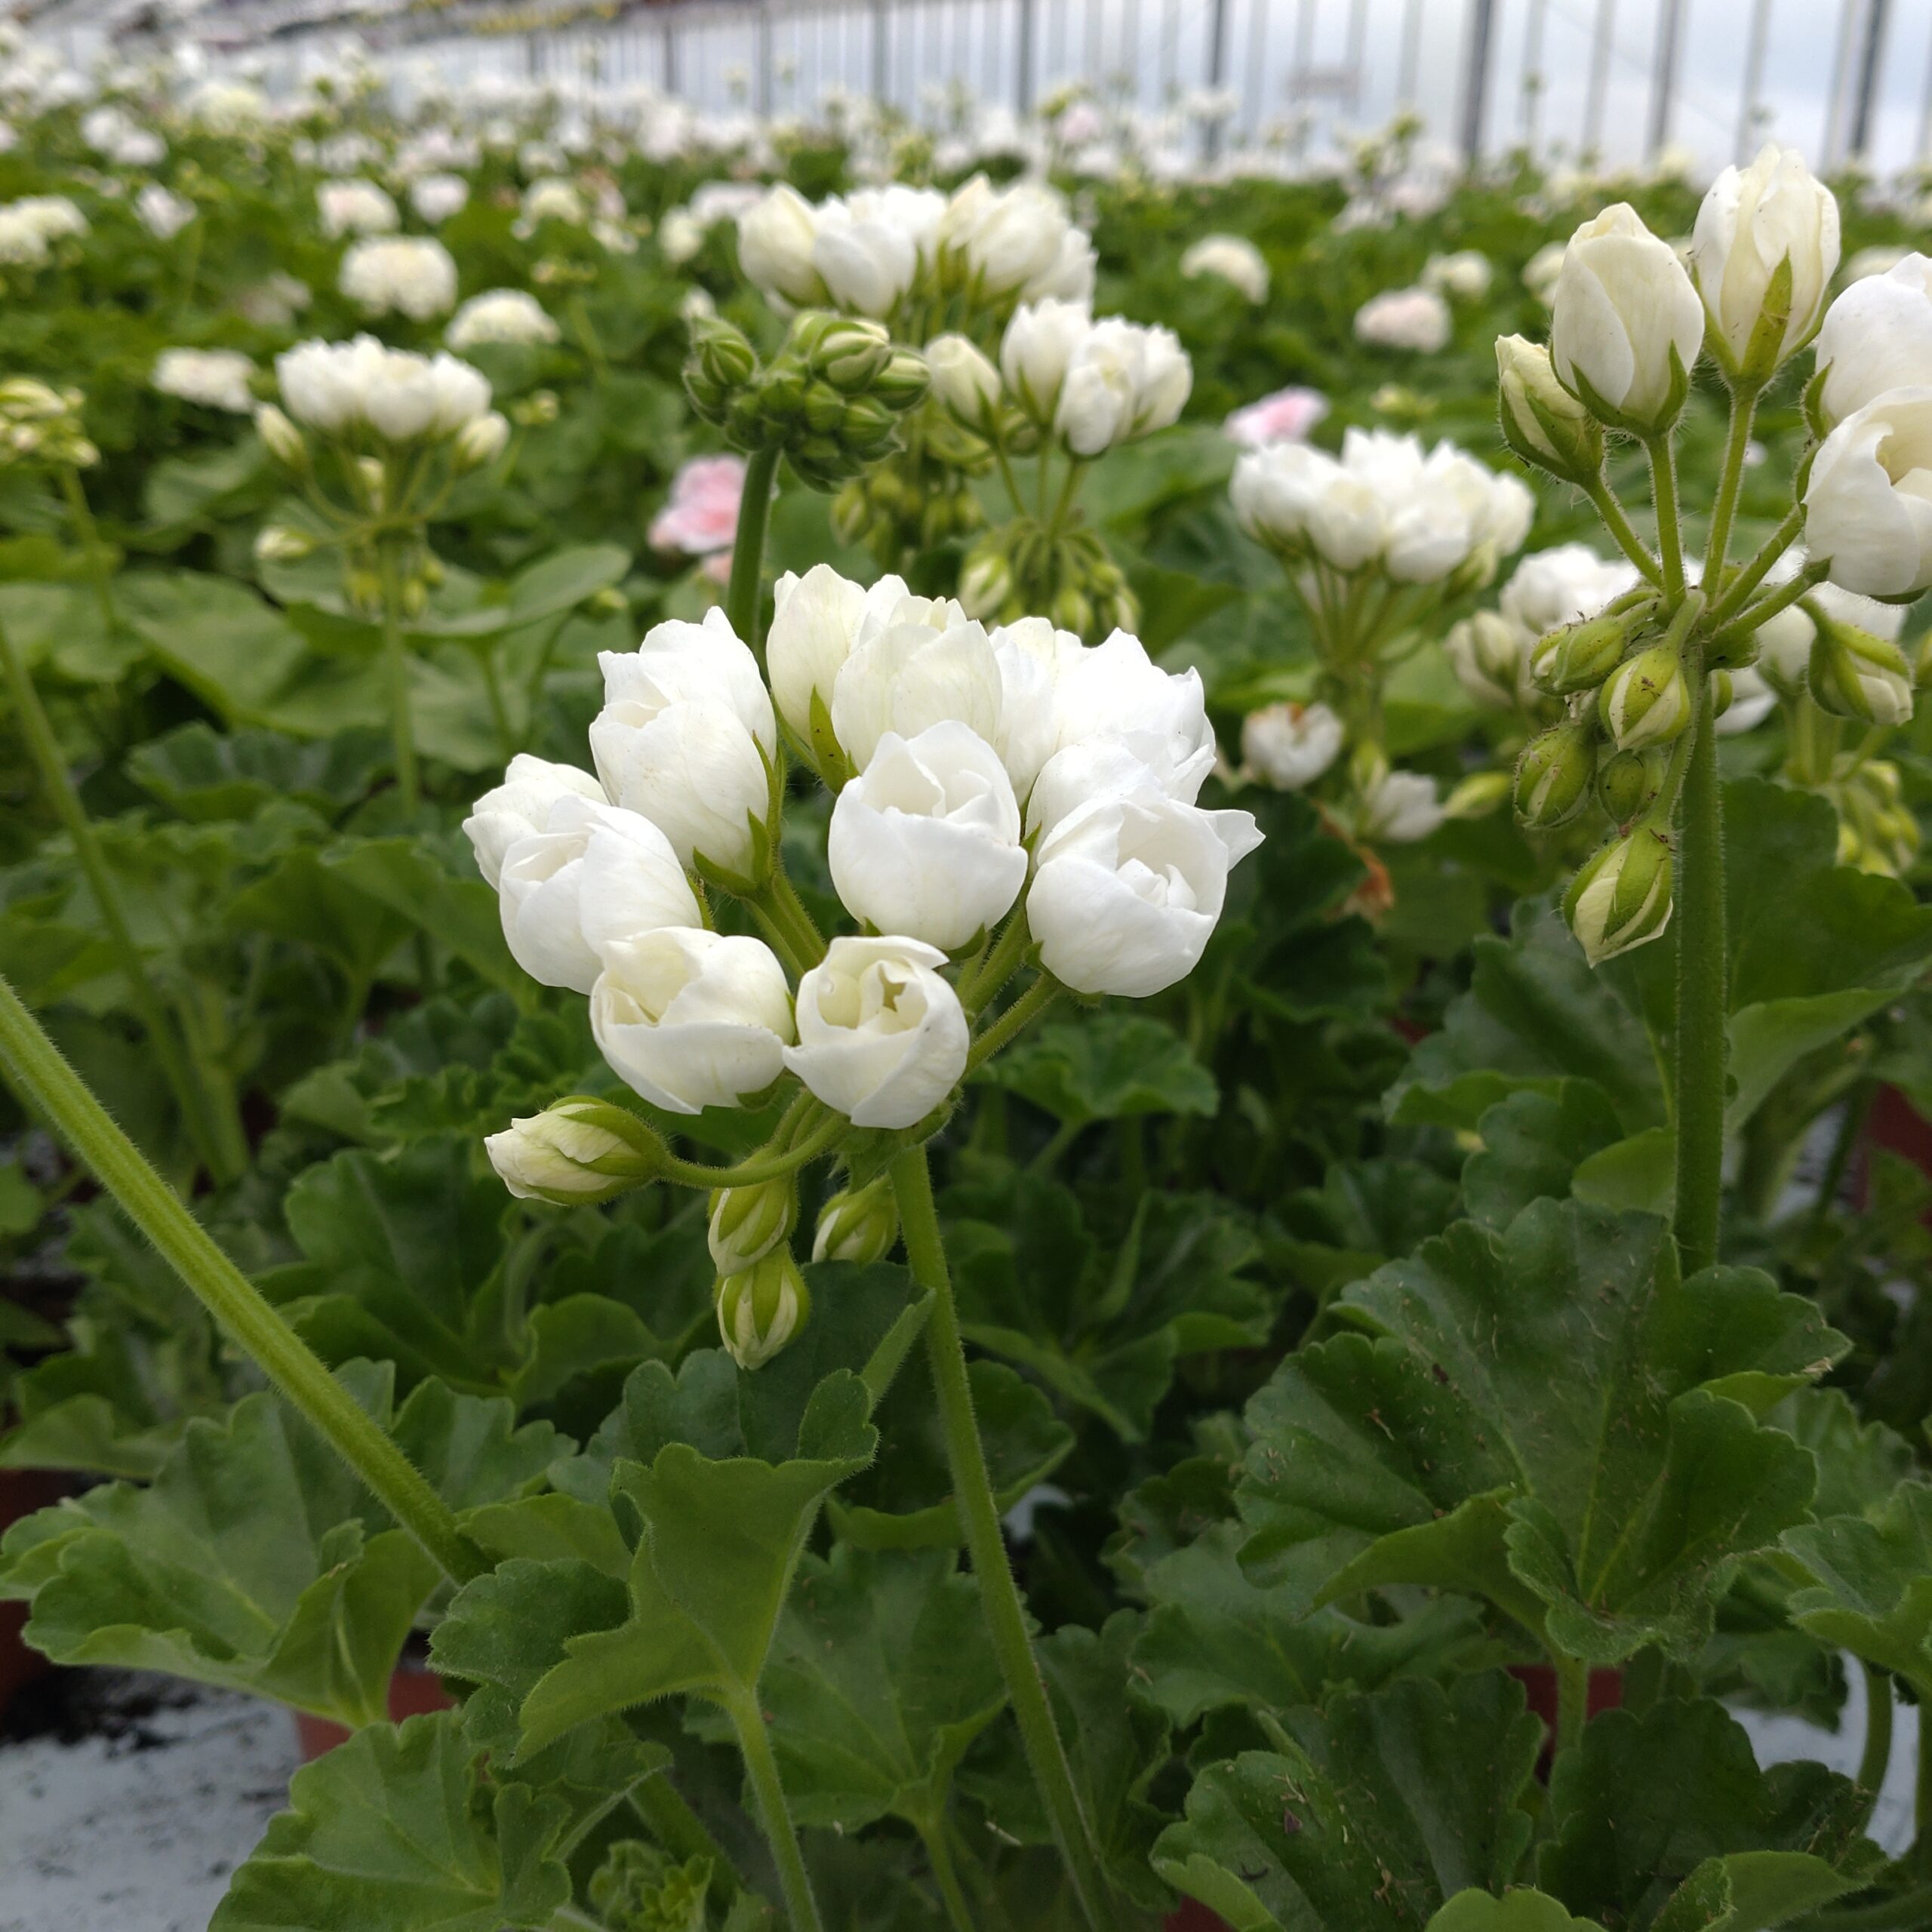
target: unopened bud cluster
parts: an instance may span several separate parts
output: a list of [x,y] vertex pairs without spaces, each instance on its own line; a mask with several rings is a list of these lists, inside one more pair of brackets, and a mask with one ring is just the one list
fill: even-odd
[[78,469],[91,466],[99,460],[99,450],[85,433],[81,420],[85,401],[82,391],[71,387],[57,388],[32,378],[14,377],[0,382],[0,467],[29,463]]
[[897,445],[899,420],[924,397],[928,379],[924,361],[914,352],[894,346],[886,329],[877,322],[814,310],[795,317],[785,345],[768,363],[761,365],[743,333],[715,318],[700,318],[692,324],[692,349],[685,368],[686,388],[697,414],[722,429],[728,442],[746,452],[779,448],[802,480],[829,493],[883,457]]
[[970,614],[992,622],[1012,623],[1030,611],[1044,611],[1056,627],[1089,640],[1103,639],[1117,629],[1134,631],[1139,628],[1140,607],[1123,571],[1112,561],[1095,532],[1079,524],[1055,533],[1030,518],[1021,518],[985,535],[968,552],[960,578],[960,602]]

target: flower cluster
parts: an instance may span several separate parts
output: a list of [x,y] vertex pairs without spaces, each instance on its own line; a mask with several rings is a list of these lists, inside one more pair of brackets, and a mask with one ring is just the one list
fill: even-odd
[[497,289],[467,299],[457,311],[445,333],[450,348],[463,352],[485,343],[541,346],[557,343],[561,332],[558,325],[534,296],[519,290]]
[[[671,1116],[776,1101],[795,1082],[783,1145],[829,1149],[820,1128],[911,1131],[939,1114],[1012,1014],[974,1032],[1023,959],[1038,961],[1039,990],[1144,996],[1174,984],[1197,964],[1222,911],[1230,868],[1259,841],[1251,817],[1196,803],[1214,755],[1198,675],[1164,673],[1124,633],[1093,649],[1038,617],[990,630],[952,602],[915,598],[894,577],[865,589],[823,566],[780,580],[765,678],[721,612],[655,626],[635,652],[603,655],[605,704],[589,731],[593,773],[521,755],[466,821],[480,869],[499,894],[506,941],[534,978],[587,995],[593,1034],[611,1068],[641,1098]],[[797,1217],[795,1183],[728,1190],[713,1206],[721,1334],[741,1361],[761,1361],[792,1333],[804,1309],[786,1243]],[[521,1124],[491,1149],[510,1185],[553,1199],[601,1198],[620,1168],[638,1180],[647,1163],[613,1142],[610,1124],[574,1116],[561,1124]],[[822,939],[780,863],[788,750],[834,792],[825,857],[833,889],[858,930]],[[847,1195],[819,1245],[851,1253],[868,1226],[864,1202]]]
[[338,284],[343,295],[373,317],[395,312],[420,323],[449,312],[457,302],[457,276],[454,260],[443,245],[432,238],[380,235],[355,242],[344,254]]
[[45,266],[54,257],[57,245],[78,239],[89,233],[89,223],[76,205],[66,195],[48,195],[26,197],[0,205],[0,264],[35,269]]
[[163,351],[157,358],[151,377],[152,386],[158,392],[228,413],[252,415],[256,405],[252,386],[256,365],[248,355],[235,350],[175,348]]
[[81,417],[85,400],[80,390],[69,387],[57,389],[34,378],[14,377],[0,381],[0,468],[27,462],[75,469],[89,467],[99,460],[99,450],[86,434]]

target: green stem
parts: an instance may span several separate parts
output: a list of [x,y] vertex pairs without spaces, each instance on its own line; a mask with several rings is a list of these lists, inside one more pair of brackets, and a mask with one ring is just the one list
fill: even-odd
[[1723,595],[1715,600],[1712,609],[1712,622],[1720,625],[1729,623],[1770,568],[1786,552],[1803,526],[1805,512],[1802,504],[1795,505],[1754,556],[1724,588]]
[[1932,1886],[1927,1886],[1872,1905],[1822,1911],[1800,1922],[1793,1932],[1920,1932],[1932,1919]]
[[1723,626],[1713,638],[1713,642],[1721,645],[1757,630],[1773,616],[1810,593],[1827,575],[1828,565],[1815,561],[1805,566],[1798,574],[1763,598],[1743,610],[1740,616],[1714,615],[1712,623]]
[[955,1932],[977,1932],[971,1912],[959,1882],[942,1817],[937,1820],[918,1821],[916,1826],[943,1902],[948,1921]]
[[1734,389],[1728,434],[1720,480],[1709,531],[1701,580],[1708,594],[1714,595],[1722,582],[1722,571],[1741,488],[1758,392],[1755,388],[1741,386]]
[[1029,1634],[1026,1615],[1011,1570],[976,1420],[964,1348],[924,1147],[909,1149],[894,1159],[891,1171],[909,1264],[915,1281],[933,1293],[933,1306],[924,1330],[928,1355],[946,1444],[953,1492],[960,1512],[985,1617],[1017,1718],[1026,1755],[1084,1918],[1097,1932],[1106,1923],[1107,1896],[1089,1832]]
[[480,649],[479,655],[500,758],[507,765],[518,749],[511,731],[494,648],[486,642]]
[[1687,1275],[1715,1263],[1718,1251],[1724,1128],[1727,974],[1724,862],[1721,794],[1716,762],[1714,702],[1709,677],[1699,664],[1694,669],[1692,740],[1681,801],[1675,891],[1678,934],[1678,977],[1675,1023],[1676,1181],[1674,1224],[1684,1273]]
[[410,666],[402,633],[401,582],[396,545],[385,539],[377,545],[381,600],[383,645],[388,689],[393,750],[398,784],[405,817],[414,821],[420,801],[420,783],[411,716]]
[[777,1866],[793,1932],[823,1932],[821,1922],[762,1714],[754,1694],[741,1694],[725,1702]]
[[1884,1784],[1889,1765],[1894,1734],[1894,1695],[1890,1672],[1862,1661],[1867,1705],[1863,1745],[1856,1781],[1860,1796],[1859,1826],[1862,1829],[1870,1817]]
[[1622,506],[1600,472],[1586,492],[1614,541],[1651,585],[1661,589],[1663,578],[1658,563],[1638,536]]
[[1932,1841],[1932,1715],[1923,1702],[1920,1704],[1915,1798],[1915,1837],[1911,1853],[1922,1855],[1928,1843]]
[[755,1185],[791,1174],[831,1149],[850,1128],[844,1116],[832,1113],[814,1131],[782,1152],[751,1159],[731,1167],[714,1167],[671,1156],[664,1157],[661,1171],[663,1178],[688,1186],[709,1189]]
[[747,458],[725,602],[726,615],[734,632],[753,652],[762,669],[764,660],[758,626],[761,612],[763,556],[774,485],[780,453],[776,447],[758,449]]
[[199,1225],[74,1072],[3,977],[0,977],[0,1051],[23,1094],[36,1106],[212,1315],[258,1364],[285,1397],[338,1452],[394,1517],[454,1581],[463,1583],[485,1573],[489,1566],[466,1539],[451,1511],[390,1437],[354,1399]]
[[721,1904],[726,1904],[743,1889],[743,1881],[728,1856],[663,1773],[646,1778],[630,1792],[630,1801],[642,1820],[666,1849],[683,1861],[699,1857],[709,1860],[713,1869],[709,1894]]
[[1038,1017],[1063,990],[1060,983],[1044,973],[973,1041],[968,1060],[968,1076],[999,1052]]
[[134,939],[119,893],[93,826],[73,783],[26,663],[9,634],[0,626],[0,653],[20,726],[42,783],[53,800],[120,964],[133,1007],[164,1073],[190,1140],[217,1182],[226,1183],[246,1170],[246,1140],[231,1106],[226,1118],[189,1060]]
[[1681,529],[1673,445],[1667,434],[1647,438],[1645,446],[1651,469],[1654,503],[1658,528],[1663,590],[1672,599],[1681,595],[1685,585]]
[[827,943],[783,868],[774,866],[767,886],[774,906],[783,919],[804,966],[817,965],[825,957]]
[[961,1002],[971,1019],[976,1019],[1017,970],[1031,940],[1023,905],[1015,909],[998,938],[977,971],[967,977],[959,989]]
[[1553,1661],[1557,1683],[1557,1713],[1554,1747],[1558,1756],[1581,1744],[1587,1720],[1589,1669],[1586,1661],[1558,1654]]
[[104,626],[110,638],[118,633],[121,626],[112,592],[106,553],[76,469],[71,464],[61,465],[59,473],[63,494],[78,540],[86,556],[90,579]]

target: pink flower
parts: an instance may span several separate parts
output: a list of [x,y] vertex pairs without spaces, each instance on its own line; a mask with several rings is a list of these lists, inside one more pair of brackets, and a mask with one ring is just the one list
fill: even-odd
[[1329,401],[1320,391],[1291,385],[1232,413],[1224,423],[1224,432],[1234,441],[1247,448],[1259,448],[1273,443],[1303,441],[1329,411]]
[[656,549],[705,557],[728,552],[734,540],[745,475],[744,461],[733,454],[696,458],[683,466],[674,480],[669,502],[652,521],[648,534],[651,544]]

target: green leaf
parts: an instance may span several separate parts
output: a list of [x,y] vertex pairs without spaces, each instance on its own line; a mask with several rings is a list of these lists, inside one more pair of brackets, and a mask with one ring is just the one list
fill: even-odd
[[1466,1164],[1463,1176],[1463,1201],[1472,1220],[1500,1232],[1534,1199],[1567,1197],[1580,1166],[1623,1137],[1615,1112],[1601,1089],[1589,1081],[1564,1079],[1549,1091],[1527,1088],[1511,1094],[1483,1113],[1478,1129],[1483,1146]]
[[1497,1235],[1467,1223],[1345,1293],[1331,1311],[1361,1331],[1302,1348],[1250,1404],[1251,1447],[1236,1500],[1252,1535],[1242,1558],[1257,1584],[1281,1584],[1310,1607],[1367,1588],[1412,1583],[1477,1592],[1569,1654],[1611,1663],[1654,1641],[1687,1659],[1710,1632],[1714,1604],[1740,1560],[1804,1517],[1814,1484],[1812,1460],[1782,1431],[1760,1426],[1755,1416],[1828,1365],[1839,1344],[1808,1303],[1748,1271],[1710,1270],[1682,1284],[1660,1223],[1543,1200]]
[[804,1558],[758,1687],[788,1798],[798,1823],[854,1831],[889,1814],[929,1829],[940,1827],[955,1770],[968,1747],[1004,1706],[1006,1695],[974,1580],[958,1571],[952,1550],[872,1553],[839,1544],[828,1559]]
[[221,734],[198,720],[137,746],[126,760],[128,774],[161,804],[183,817],[200,820],[245,820],[275,798],[291,798],[326,816],[335,817],[366,796],[379,774],[386,771],[391,755],[386,735],[372,729],[346,731],[334,737],[306,742],[274,732],[250,730]]
[[1066,1123],[1082,1127],[1094,1121],[1162,1114],[1213,1115],[1219,1103],[1214,1078],[1171,1027],[1128,1013],[1106,1011],[1045,1027],[990,1063],[984,1078],[1023,1097]]
[[1864,1806],[1852,1781],[1807,1761],[1759,1768],[1745,1730],[1716,1703],[1665,1700],[1642,1714],[1610,1711],[1590,1721],[1580,1749],[1562,1755],[1552,1775],[1550,1807],[1555,1837],[1540,1853],[1537,1881],[1572,1910],[1634,1931],[1690,1932],[1708,1926],[1743,1932],[1780,1924],[1856,1887],[1881,1859],[1860,1831]]
[[1188,1725],[1217,1707],[1257,1706],[1279,1710],[1320,1701],[1331,1684],[1371,1688],[1407,1671],[1444,1675],[1481,1644],[1481,1623],[1473,1607],[1450,1597],[1435,1598],[1392,1624],[1371,1625],[1330,1607],[1303,1617],[1292,1589],[1259,1587],[1238,1561],[1244,1531],[1232,1521],[1214,1524],[1191,1544],[1164,1558],[1146,1572],[1143,1588],[1152,1611],[1134,1649],[1134,1662],[1147,1694],[1178,1726]]
[[299,1928],[355,1927],[357,1932],[498,1932],[502,1927],[543,1927],[571,1897],[571,1881],[556,1846],[568,1814],[563,1802],[516,1783],[487,1785],[455,1712],[412,1718],[398,1728],[374,1724],[295,1774],[290,1786],[291,1808],[273,1818],[258,1849],[238,1869],[211,1924],[211,1932],[294,1932]]
[[1789,1608],[1794,1622],[1820,1641],[1844,1648],[1904,1678],[1925,1699],[1932,1700],[1932,1484],[1911,1479],[1899,1484],[1881,1508],[1868,1514],[1838,1515],[1786,1531],[1783,1546],[1802,1566],[1809,1584],[1792,1595]]
[[1875,1520],[1884,1514],[1897,1487],[1915,1473],[1917,1463],[1909,1442],[1881,1422],[1865,1422],[1847,1394],[1841,1389],[1809,1387],[1795,1391],[1770,1411],[1766,1419],[1787,1431],[1817,1457],[1820,1479],[1813,1503],[1814,1515],[1822,1520],[1841,1515],[1864,1515]]
[[1520,906],[1510,939],[1478,939],[1469,989],[1451,1002],[1441,1030],[1421,1042],[1384,1103],[1392,1120],[1474,1129],[1490,1107],[1524,1089],[1555,1095],[1566,1081],[1588,1080],[1602,1092],[1626,1133],[1663,1124],[1666,1113],[1654,1052],[1641,1023],[1588,965],[1558,912],[1539,901]]
[[1595,1921],[1574,1918],[1561,1904],[1543,1893],[1531,1889],[1513,1889],[1499,1897],[1487,1891],[1468,1890],[1453,1897],[1429,1921],[1425,1932],[1604,1932]]
[[[850,1371],[839,1371],[818,1386],[799,1424],[796,1455],[777,1464],[746,1455],[712,1457],[685,1440],[668,1440],[649,1462],[620,1460],[612,1480],[613,1497],[633,1514],[641,1528],[627,1580],[631,1614],[620,1627],[571,1638],[565,1660],[546,1673],[521,1708],[523,1757],[540,1749],[585,1721],[678,1691],[741,1702],[753,1695],[800,1554],[826,1494],[867,1463],[877,1445],[865,1383]],[[651,1364],[634,1377],[676,1400],[662,1365]],[[721,1426],[715,1411],[697,1419],[707,1435]]]
[[1164,1832],[1154,1851],[1155,1868],[1174,1885],[1221,1915],[1237,1932],[1421,1932],[1447,1898],[1471,1887],[1492,1891],[1512,1879],[1530,1839],[1531,1818],[1520,1806],[1542,1741],[1541,1725],[1526,1712],[1521,1688],[1502,1672],[1463,1677],[1447,1690],[1420,1680],[1403,1681],[1372,1694],[1338,1692],[1322,1711],[1303,1707],[1281,1718],[1276,1749],[1208,1764],[1198,1774],[1187,1798],[1186,1820]]

